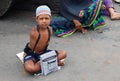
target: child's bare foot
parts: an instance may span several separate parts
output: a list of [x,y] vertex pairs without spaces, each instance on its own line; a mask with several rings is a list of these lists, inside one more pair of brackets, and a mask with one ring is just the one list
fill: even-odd
[[115,13],[111,14],[111,19],[114,20],[120,20],[120,13],[114,12]]
[[79,14],[79,16],[81,19],[84,15],[84,10],[81,10]]
[[64,66],[65,64],[65,59],[61,59],[63,60],[58,61],[58,66]]

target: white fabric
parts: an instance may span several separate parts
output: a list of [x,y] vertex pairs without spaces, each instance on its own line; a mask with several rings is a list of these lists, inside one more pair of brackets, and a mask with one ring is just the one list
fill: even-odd
[[40,15],[41,14],[47,14],[51,16],[51,11],[49,7],[45,5],[41,5],[43,6],[39,6],[36,10],[36,17]]
[[24,64],[24,60],[23,62],[25,53],[23,52],[19,52],[21,53],[17,53],[16,55],[20,61]]

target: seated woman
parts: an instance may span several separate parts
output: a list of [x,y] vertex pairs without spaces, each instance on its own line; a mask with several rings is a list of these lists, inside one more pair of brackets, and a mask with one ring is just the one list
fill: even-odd
[[103,3],[102,8],[104,12],[103,13],[104,15],[111,16],[109,17],[113,20],[119,20],[120,18],[120,13],[115,12],[113,5],[113,4],[112,0],[103,0]]
[[[83,29],[87,27],[88,28],[95,30],[99,28],[103,27],[103,25],[105,25],[104,19],[102,15],[102,10],[101,8],[102,4],[102,0],[91,1],[89,0],[60,0],[61,5],[60,8],[60,12],[61,16],[62,16],[66,19],[63,19],[67,22],[61,25],[61,23],[55,21],[57,21],[57,17],[56,19],[53,19],[53,21],[51,25],[52,25],[54,30],[54,26],[55,27],[55,31],[57,31],[58,32],[60,28],[60,26],[61,28],[62,26],[61,31],[63,27],[65,30],[64,25],[65,24],[67,24],[67,26],[70,26],[66,28],[66,31],[69,27],[72,29],[69,31],[73,30],[74,33],[74,30],[77,30],[83,33],[85,33],[88,31],[85,29]],[[68,33],[61,32],[63,33],[63,35]],[[57,24],[56,28],[55,26],[56,24],[57,22]],[[58,25],[59,27],[57,30]],[[71,32],[67,32],[70,33],[71,33]]]

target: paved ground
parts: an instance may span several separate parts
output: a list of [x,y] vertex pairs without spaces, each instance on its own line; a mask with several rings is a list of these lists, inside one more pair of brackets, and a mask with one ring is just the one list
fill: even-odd
[[[34,16],[35,16],[34,12],[16,11],[11,11],[6,17],[1,20],[0,21],[0,55],[1,53],[0,60],[0,80],[3,81],[120,81],[120,20],[116,21],[112,21],[107,17],[105,17],[105,19],[107,26],[101,30],[94,31],[90,31],[86,34],[84,35],[78,32],[77,32],[73,35],[66,38],[58,38],[52,35],[52,39],[49,47],[52,49],[64,49],[68,52],[68,56],[66,60],[66,64],[62,69],[47,76],[46,77],[42,76],[32,76],[28,74],[25,73],[22,65],[20,61],[17,59],[15,54],[22,51],[25,45],[29,39],[29,34],[31,27],[35,25]],[[115,4],[115,9],[120,12],[120,6],[117,4]]]

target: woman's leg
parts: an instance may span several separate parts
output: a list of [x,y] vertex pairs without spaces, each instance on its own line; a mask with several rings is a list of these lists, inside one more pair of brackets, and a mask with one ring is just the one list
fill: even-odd
[[102,14],[101,8],[102,4],[102,1],[100,0],[96,0],[95,2],[91,4],[88,8],[84,9],[84,16],[82,22],[81,20],[82,24],[82,27],[89,27],[91,29],[95,30],[100,28],[104,26],[105,22],[104,23],[104,18]]
[[103,10],[103,14],[107,16],[110,16],[110,13],[108,9],[111,8],[113,8],[113,4],[112,0],[103,0],[102,9]]
[[119,20],[120,18],[120,13],[115,12],[114,8],[109,8],[108,10],[110,14],[110,18],[113,20]]
[[113,4],[112,0],[103,0],[103,4],[106,6],[106,10],[103,11],[108,11],[111,19],[114,20],[120,19],[120,13],[115,12],[113,5]]

